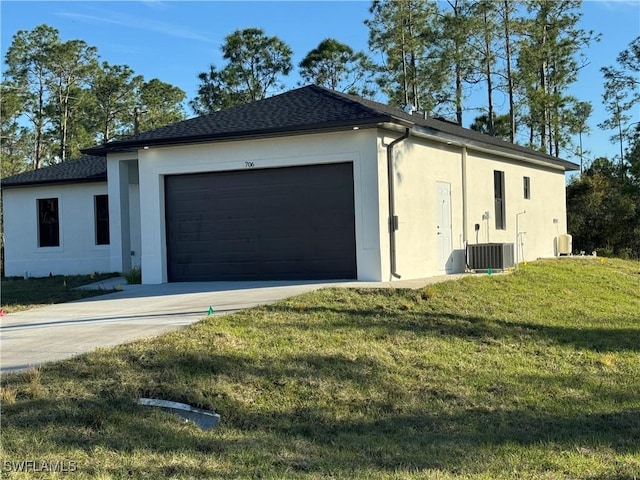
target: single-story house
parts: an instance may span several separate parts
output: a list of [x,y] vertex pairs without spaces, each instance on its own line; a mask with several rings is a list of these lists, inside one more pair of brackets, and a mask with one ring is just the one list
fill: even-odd
[[353,279],[372,281],[418,278],[465,271],[467,244],[510,244],[518,261],[557,255],[557,241],[566,230],[565,172],[579,168],[575,164],[440,120],[315,86],[307,86],[259,101],[223,110],[87,149],[82,159],[11,177],[3,181],[6,275],[124,271],[140,264],[144,283],[262,279]]

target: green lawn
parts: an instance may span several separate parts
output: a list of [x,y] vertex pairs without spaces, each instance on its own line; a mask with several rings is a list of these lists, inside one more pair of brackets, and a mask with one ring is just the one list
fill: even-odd
[[3,310],[8,313],[38,307],[49,304],[63,303],[106,293],[102,290],[78,290],[77,287],[107,279],[117,275],[112,273],[98,273],[89,275],[57,276],[24,279],[17,277],[2,278],[0,287],[1,303]]
[[[74,461],[77,471],[59,477],[84,479],[131,478],[282,478],[585,479],[640,479],[640,262],[569,259],[533,262],[511,275],[479,275],[415,290],[324,289],[272,305],[221,317],[211,317],[188,328],[157,338],[90,354],[2,379],[2,478],[52,478],[50,474],[10,473],[5,461]],[[166,413],[135,404],[140,396],[169,399],[217,411],[222,417],[221,427],[205,432]]]

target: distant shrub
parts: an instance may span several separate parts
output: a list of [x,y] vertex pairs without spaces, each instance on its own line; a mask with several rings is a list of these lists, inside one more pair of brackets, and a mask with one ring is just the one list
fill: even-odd
[[628,247],[624,247],[619,249],[616,256],[619,258],[627,260],[629,259],[633,259],[634,257],[634,253],[632,249]]
[[[606,257],[610,258],[615,256],[613,247],[605,246],[607,247],[602,247],[594,249],[599,257]],[[590,255],[592,253],[590,252],[585,252],[586,255]]]

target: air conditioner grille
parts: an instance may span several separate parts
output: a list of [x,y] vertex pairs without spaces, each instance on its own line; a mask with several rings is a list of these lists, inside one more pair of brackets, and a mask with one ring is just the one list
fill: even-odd
[[504,270],[514,266],[514,243],[487,243],[485,244],[475,244],[467,246],[467,262],[470,269],[475,270]]

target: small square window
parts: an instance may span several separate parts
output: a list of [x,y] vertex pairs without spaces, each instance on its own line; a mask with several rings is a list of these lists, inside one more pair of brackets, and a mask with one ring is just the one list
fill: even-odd
[[59,217],[58,198],[50,198],[46,199],[37,199],[38,211],[38,247],[56,247],[60,246],[60,236]]
[[525,176],[523,179],[524,199],[530,199],[530,177]]

